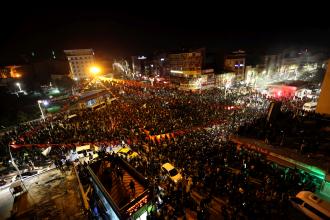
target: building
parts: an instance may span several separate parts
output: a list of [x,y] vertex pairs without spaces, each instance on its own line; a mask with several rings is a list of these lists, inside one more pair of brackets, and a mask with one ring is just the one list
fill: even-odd
[[10,66],[6,66],[0,67],[0,78],[4,79],[7,78],[18,78],[22,77],[22,66],[16,65],[12,65]]
[[270,55],[266,55],[264,58],[265,74],[269,77],[276,76],[277,73],[281,74],[282,80],[291,79],[297,79],[300,77],[304,77],[305,72],[307,75],[316,71],[324,65],[325,58],[326,56],[324,52],[315,50],[314,51],[310,51],[306,49],[302,50],[286,49],[279,53]]
[[204,70],[199,70],[201,71],[193,70],[191,71],[171,70],[170,74],[170,78],[171,84],[180,89],[185,90],[192,90],[207,89],[211,88],[215,86],[215,78],[214,69],[206,69]]
[[[330,114],[330,101],[329,103],[330,97],[330,64],[329,59],[325,76],[324,77],[321,89],[321,91],[317,106],[316,111],[317,113],[324,114],[329,116]],[[329,190],[330,192],[330,189]]]
[[170,71],[195,71],[199,73],[201,73],[202,67],[203,67],[203,63],[205,56],[205,50],[203,47],[202,49],[192,50],[186,52],[174,53],[168,55],[168,59],[167,66]]
[[215,76],[215,86],[218,87],[223,87],[221,88],[227,87],[227,88],[231,86],[234,82],[235,78],[235,73],[233,72],[223,72],[225,73],[217,74]]
[[75,80],[79,80],[88,78],[89,76],[89,67],[95,64],[94,55],[94,51],[91,49],[76,49],[74,50],[63,50],[66,55],[67,59],[69,63],[70,71],[70,77]]
[[265,69],[263,65],[261,65],[257,64],[259,65],[246,65],[245,72],[245,80],[246,84],[251,86],[255,86],[259,85],[263,83],[262,78],[262,74],[265,73]]
[[165,53],[159,53],[153,57],[151,64],[150,62],[150,67],[154,75],[161,77],[167,77],[168,75],[166,71],[167,58],[167,54]]
[[224,63],[224,68],[227,72],[231,72],[235,73],[235,80],[237,81],[241,81],[245,80],[245,69],[246,59],[246,55],[245,51],[239,50],[237,51],[235,51],[230,54],[225,56]]
[[205,89],[210,88],[215,86],[215,80],[214,69],[211,64],[207,61],[215,59],[208,59],[204,48],[200,48],[202,49],[191,50],[175,53],[168,54],[166,61],[166,69],[169,73],[171,84],[175,86],[180,89],[187,90]]
[[150,61],[147,56],[142,55],[140,56],[132,56],[132,72],[137,76],[149,76],[151,72],[150,65],[153,65],[148,63],[150,63]]
[[157,77],[155,76],[161,77],[165,77],[167,74],[166,69],[167,65],[166,67],[167,54],[165,53],[158,53],[160,54],[156,54],[149,56],[143,56],[145,55],[139,56],[132,56],[132,70],[135,76],[140,77],[146,76],[147,77]]

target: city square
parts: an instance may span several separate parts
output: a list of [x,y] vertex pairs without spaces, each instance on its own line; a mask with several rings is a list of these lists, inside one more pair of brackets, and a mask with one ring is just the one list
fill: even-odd
[[8,56],[0,57],[1,95],[0,142],[0,219],[193,219],[330,219],[330,51],[328,46],[318,47],[285,47],[274,50],[265,47],[262,53],[249,47],[244,48],[230,47],[223,49],[203,45],[184,47],[129,51],[125,56],[111,54],[111,50],[94,49],[86,43],[83,47],[67,47],[27,50],[23,56],[9,60]]

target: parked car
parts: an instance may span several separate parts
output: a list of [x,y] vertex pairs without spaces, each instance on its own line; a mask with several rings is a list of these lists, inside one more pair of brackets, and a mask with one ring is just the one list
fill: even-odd
[[117,152],[120,156],[124,156],[127,159],[132,159],[140,155],[138,153],[133,151],[128,147],[124,147],[122,148]]
[[178,171],[173,165],[169,163],[166,163],[162,165],[161,169],[163,173],[175,183],[177,183],[181,181],[182,180],[182,176]]

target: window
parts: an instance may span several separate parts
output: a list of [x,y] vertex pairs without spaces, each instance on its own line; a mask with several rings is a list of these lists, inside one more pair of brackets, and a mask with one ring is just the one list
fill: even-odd
[[324,219],[328,219],[330,218],[318,210],[306,203],[305,202],[304,207],[318,216]]
[[172,177],[177,175],[178,173],[176,169],[175,168],[169,171],[170,176],[172,176]]

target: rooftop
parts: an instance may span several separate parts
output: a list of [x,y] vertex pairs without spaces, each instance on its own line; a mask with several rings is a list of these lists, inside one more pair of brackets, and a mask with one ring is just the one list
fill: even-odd
[[[105,190],[104,194],[107,199],[108,197],[109,202],[118,215],[123,216],[131,215],[132,214],[131,210],[137,202],[143,198],[149,197],[150,193],[149,186],[149,182],[140,174],[132,167],[120,158],[118,157],[108,157],[101,160],[98,160],[89,165],[89,170],[91,175],[95,182],[102,185],[98,187]],[[130,182],[133,180],[135,187],[135,194],[130,187]],[[118,169],[122,171],[122,180],[117,174]]]

